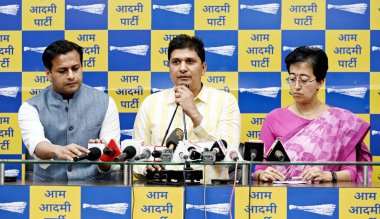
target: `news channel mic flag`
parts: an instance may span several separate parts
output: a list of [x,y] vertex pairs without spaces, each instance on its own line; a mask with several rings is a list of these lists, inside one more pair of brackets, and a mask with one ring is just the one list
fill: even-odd
[[[96,2],[67,0],[36,1],[4,0],[0,3],[0,56],[0,158],[22,158],[25,154],[17,122],[17,111],[22,102],[37,94],[50,83],[44,77],[41,55],[44,48],[52,42],[64,38],[77,43],[84,47],[84,82],[105,92],[114,98],[120,113],[122,140],[130,137],[135,116],[143,100],[150,94],[172,86],[168,73],[167,48],[168,42],[175,36],[183,33],[200,37],[204,41],[207,55],[208,71],[202,80],[205,85],[214,87],[231,93],[238,99],[242,120],[241,140],[258,139],[262,123],[267,113],[276,108],[288,106],[293,101],[287,85],[288,77],[283,60],[293,49],[301,45],[319,47],[326,51],[330,61],[330,71],[327,77],[325,87],[320,90],[318,98],[328,104],[350,110],[371,124],[370,134],[365,138],[365,143],[369,145],[375,161],[380,161],[380,92],[378,88],[380,83],[380,9],[380,2],[367,0],[325,1],[315,1],[277,0],[254,2],[247,0],[236,1],[186,0],[179,2],[161,0],[143,1],[116,1],[98,0]],[[379,182],[379,168],[375,167],[372,181]]]

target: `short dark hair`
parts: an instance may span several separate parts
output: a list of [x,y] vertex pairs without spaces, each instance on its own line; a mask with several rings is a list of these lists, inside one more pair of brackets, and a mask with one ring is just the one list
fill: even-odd
[[52,66],[52,60],[58,56],[61,55],[66,54],[74,50],[77,51],[80,57],[80,62],[82,66],[83,58],[83,48],[75,43],[67,40],[59,40],[50,44],[44,51],[42,56],[42,60],[45,68],[51,70]]
[[194,50],[202,61],[202,63],[205,62],[205,52],[204,45],[201,39],[197,37],[184,34],[180,34],[171,40],[169,44],[168,51],[168,60],[170,60],[172,52],[177,49],[181,49],[188,48]]
[[328,58],[325,52],[321,49],[314,47],[302,46],[297,48],[289,54],[287,56],[285,59],[287,70],[290,74],[289,70],[291,65],[297,63],[301,62],[305,62],[311,65],[313,70],[313,74],[315,75],[316,79],[316,81],[320,81],[324,79],[325,79],[327,73],[328,67]]

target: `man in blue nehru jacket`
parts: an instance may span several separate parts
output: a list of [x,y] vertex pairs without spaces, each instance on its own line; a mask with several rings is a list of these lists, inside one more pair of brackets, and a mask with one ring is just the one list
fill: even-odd
[[[46,88],[38,95],[23,103],[19,110],[18,118],[23,140],[31,155],[37,160],[65,160],[72,161],[76,157],[89,152],[87,148],[88,143],[105,143],[112,139],[119,143],[120,134],[119,114],[114,100],[106,94],[82,83],[82,69],[83,54],[82,47],[72,42],[65,40],[60,40],[51,44],[45,49],[42,58],[46,74],[52,84]],[[110,165],[99,165],[81,164],[77,165],[67,164],[57,164],[39,165],[34,165],[33,180],[37,182],[47,182],[85,180],[91,181],[110,178]]]

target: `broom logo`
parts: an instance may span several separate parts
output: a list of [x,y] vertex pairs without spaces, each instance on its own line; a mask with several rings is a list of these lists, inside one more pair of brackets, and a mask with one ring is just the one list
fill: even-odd
[[25,51],[29,51],[33,52],[40,53],[42,54],[46,48],[47,47],[24,47],[23,51],[24,50]]
[[215,213],[215,214],[228,215],[229,213],[229,203],[219,203],[221,204],[217,204],[203,205],[198,205],[186,204],[186,209],[194,209],[204,211],[204,210],[208,212]]
[[367,7],[367,4],[363,3],[359,3],[357,4],[340,5],[336,5],[328,4],[327,7],[329,9],[335,9],[344,11],[348,12],[353,13],[364,15],[366,11]]
[[323,204],[319,205],[302,206],[290,205],[289,206],[289,210],[299,210],[307,212],[309,212],[321,215],[332,216],[335,210],[336,206],[337,205],[331,204]]
[[277,14],[280,5],[276,3],[271,3],[271,4],[253,5],[246,5],[242,4],[240,5],[240,9],[247,9],[261,12],[271,14]]
[[374,46],[372,46],[372,51],[380,51],[380,47]]
[[124,129],[120,131],[122,135],[124,135],[128,136],[133,137],[133,129]]
[[240,88],[239,91],[243,93],[245,92],[259,95],[272,98],[276,98],[280,89],[282,88],[278,87],[267,87],[265,88]]
[[16,98],[17,95],[19,91],[19,87],[6,87],[4,88],[0,88],[0,96],[4,96],[9,97]]
[[102,15],[105,7],[105,4],[94,4],[90,5],[85,5],[77,6],[67,5],[67,10],[72,10],[70,9],[76,10],[93,14]]
[[233,54],[235,50],[236,47],[233,45],[226,45],[228,46],[212,47],[206,47],[205,50],[206,51],[208,52],[217,54],[225,56],[233,56]]
[[331,88],[327,88],[327,92],[330,93],[338,93],[344,95],[353,97],[358,98],[364,99],[364,98],[366,94],[368,89],[366,87],[362,87],[346,88],[338,89],[333,87]]
[[101,211],[109,212],[115,214],[125,215],[128,208],[128,203],[122,203],[104,204],[95,204],[97,205],[88,204],[84,203],[83,206],[84,209],[89,208],[95,209]]
[[158,9],[159,9],[175,13],[189,15],[190,11],[192,7],[192,5],[190,4],[186,4],[170,5],[162,6],[153,4],[153,10]]
[[15,4],[11,5],[0,6],[0,13],[9,15],[16,16],[19,8],[19,5]]
[[147,52],[149,48],[149,45],[137,45],[137,46],[119,47],[114,46],[110,46],[110,51],[119,51],[136,55],[142,56],[146,56]]
[[7,203],[0,203],[0,210],[2,210],[17,213],[23,214],[27,204],[26,202],[11,202]]
[[[295,47],[283,46],[283,51],[293,51],[298,47]],[[323,49],[323,46],[321,45],[311,45],[306,47],[313,48]]]

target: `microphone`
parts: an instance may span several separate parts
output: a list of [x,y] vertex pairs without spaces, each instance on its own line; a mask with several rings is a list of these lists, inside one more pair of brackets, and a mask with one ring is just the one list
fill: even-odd
[[192,160],[196,160],[201,158],[201,153],[199,153],[194,147],[190,147],[187,149],[190,155],[189,158]]
[[274,152],[274,156],[279,160],[277,161],[284,161],[285,160],[285,156],[281,150],[277,150]]
[[179,153],[180,158],[186,161],[187,161],[188,158],[189,160],[189,156],[186,154],[182,152]]
[[166,148],[160,151],[158,150],[154,150],[151,155],[155,158],[159,158],[164,162],[170,162],[172,158],[173,150],[168,148]]
[[251,160],[255,160],[257,156],[257,150],[256,149],[252,149],[251,152]]
[[136,160],[146,159],[150,157],[151,155],[151,151],[147,148],[143,150],[141,154],[135,157],[134,160],[138,161]]
[[[225,157],[225,153],[221,147],[220,146],[218,142],[219,141],[216,141],[211,148],[211,150],[214,154],[215,152],[215,160],[218,161],[222,161]],[[221,141],[225,147],[224,149],[228,148],[227,147],[227,144],[225,140],[221,140]]]
[[179,142],[183,140],[184,133],[180,128],[176,128],[171,134],[168,138],[166,142],[166,147],[170,149],[174,152]]
[[120,155],[114,158],[114,161],[117,162],[127,160],[132,158],[136,155],[136,151],[135,147],[131,146],[127,146]]
[[240,143],[242,144],[241,147],[244,146],[243,149],[243,159],[249,161],[263,161],[264,153],[264,142],[260,140],[255,140],[251,141],[246,141],[244,144]]
[[[186,122],[185,113],[182,107],[183,118],[184,128],[184,135],[186,141],[187,139],[187,131]],[[183,84],[189,89],[189,86],[191,85],[187,84]]]
[[290,161],[290,160],[282,143],[278,138],[272,145],[267,154],[266,161],[278,161],[283,162]]
[[90,151],[89,153],[85,153],[77,157],[75,157],[73,158],[74,162],[78,162],[78,161],[87,159],[88,160],[93,161],[98,160],[101,156],[101,151],[100,149],[96,147],[93,147],[89,149]]
[[109,162],[114,161],[115,157],[119,156],[121,153],[120,149],[116,143],[113,139],[111,139],[107,146],[103,149],[103,153],[100,158],[101,161]]
[[238,153],[237,152],[233,150],[234,151],[230,151],[229,153],[229,157],[232,159],[230,160],[238,161],[239,160]]

